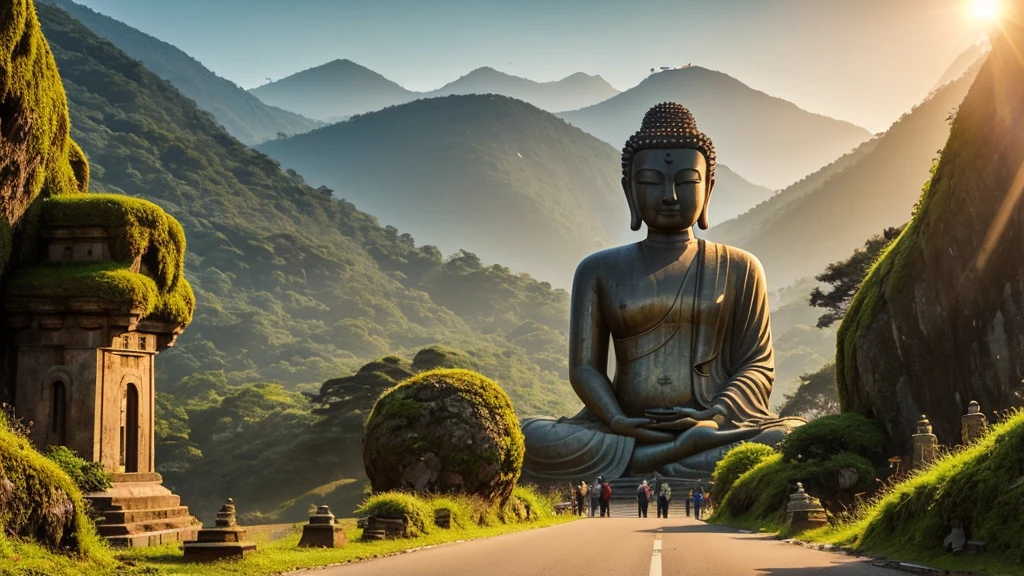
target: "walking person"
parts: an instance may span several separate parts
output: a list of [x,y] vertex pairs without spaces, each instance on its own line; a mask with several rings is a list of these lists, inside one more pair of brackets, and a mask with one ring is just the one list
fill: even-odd
[[666,480],[660,484],[660,490],[658,496],[657,506],[658,506],[657,512],[659,518],[668,518],[669,503],[671,499],[671,488]]
[[694,497],[694,492],[691,488],[688,493],[685,499],[685,513],[687,518],[689,518],[691,513],[691,507]]
[[601,497],[599,501],[601,517],[610,517],[610,503],[612,492],[611,486],[603,477],[599,477]]
[[601,492],[601,488],[600,479],[596,479],[594,483],[589,489],[590,505],[590,517],[594,517],[596,514],[599,507],[599,503]]
[[704,493],[699,489],[694,492],[693,496],[694,516],[697,520],[702,520],[701,516],[703,501]]
[[578,513],[581,517],[586,515],[588,485],[585,480],[581,480],[578,486],[577,491]]
[[645,479],[637,488],[636,496],[638,507],[638,517],[646,518],[647,516],[649,506],[649,502],[651,494],[647,481]]
[[573,495],[574,507],[573,512],[577,515],[582,515],[584,504],[584,496],[583,487],[586,483],[582,482],[573,485],[572,494]]

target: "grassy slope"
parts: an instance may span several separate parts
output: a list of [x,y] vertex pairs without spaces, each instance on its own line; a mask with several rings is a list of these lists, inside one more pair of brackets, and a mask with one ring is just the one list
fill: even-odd
[[162,78],[169,81],[185,95],[194,100],[200,108],[209,112],[234,136],[244,143],[254,144],[277,137],[278,133],[293,134],[305,132],[319,126],[319,122],[288,111],[268,105],[233,83],[215,74],[189,55],[175,47],[118,21],[69,0],[39,0],[54,5],[66,11],[100,36],[108,40]]
[[[1024,536],[1019,519],[1024,512],[1024,485],[1019,476],[1024,463],[1024,412],[1019,412],[996,427],[981,441],[944,456],[929,468],[894,486],[875,501],[854,522],[805,534],[807,539],[844,545],[859,551],[912,561],[924,561],[952,569],[983,569],[989,573],[1024,573]],[[957,515],[963,523],[969,539],[985,542],[988,550],[984,556],[960,559],[947,555],[942,548],[943,540],[950,532],[948,520]]]

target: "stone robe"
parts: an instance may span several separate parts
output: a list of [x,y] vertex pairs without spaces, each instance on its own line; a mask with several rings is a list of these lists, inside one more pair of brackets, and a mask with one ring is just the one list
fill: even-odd
[[[613,387],[619,390],[623,378],[650,378],[649,369],[633,368],[640,362],[686,362],[672,372],[671,381],[690,390],[685,406],[704,409],[718,405],[728,414],[721,430],[754,427],[763,430],[753,441],[776,444],[790,427],[803,422],[798,419],[780,419],[767,408],[774,378],[774,356],[769,325],[769,308],[766,285],[761,265],[749,252],[701,240],[699,248],[681,283],[671,310],[651,328],[636,335],[618,335],[612,330],[617,366]],[[526,447],[523,477],[537,481],[557,481],[599,476],[615,478],[625,475],[637,440],[616,434],[586,407],[572,418],[526,418],[522,424]],[[663,475],[677,477],[700,477],[708,475],[729,445],[693,456],[660,469]],[[662,407],[648,398],[638,400],[615,393],[627,416],[642,417],[644,408]],[[603,298],[599,288],[594,298]]]

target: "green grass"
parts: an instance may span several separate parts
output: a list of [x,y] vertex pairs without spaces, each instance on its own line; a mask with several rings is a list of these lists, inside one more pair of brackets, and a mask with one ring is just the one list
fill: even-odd
[[[781,515],[765,513],[765,506],[781,497],[781,486],[788,477],[781,455],[763,462],[742,476],[715,513],[714,522],[795,536],[803,540],[839,545],[863,554],[882,556],[896,560],[921,563],[948,570],[968,569],[985,574],[1023,573],[1024,569],[1024,488],[1021,472],[1024,468],[1024,412],[1019,412],[992,428],[990,433],[978,442],[943,455],[931,466],[884,490],[850,518],[826,527],[797,534],[786,534]],[[943,540],[950,531],[949,519],[959,517],[970,539],[986,543],[986,552],[977,556],[954,556],[943,551]],[[749,498],[757,491],[756,501],[750,504],[757,514],[729,514],[730,505],[735,506],[737,497]],[[739,491],[743,483],[750,485],[748,490]]]
[[354,521],[347,521],[344,525],[349,544],[339,549],[306,549],[297,547],[301,534],[300,524],[287,537],[271,542],[258,542],[259,547],[255,555],[242,561],[211,564],[188,564],[183,561],[183,553],[174,545],[160,547],[135,549],[119,555],[119,559],[145,569],[147,574],[211,576],[242,574],[256,576],[276,574],[299,569],[327,566],[386,556],[417,548],[473,539],[486,538],[530,529],[547,527],[572,521],[571,516],[552,516],[543,520],[528,523],[475,526],[468,528],[436,529],[417,538],[364,542],[359,541],[362,531],[354,527]]

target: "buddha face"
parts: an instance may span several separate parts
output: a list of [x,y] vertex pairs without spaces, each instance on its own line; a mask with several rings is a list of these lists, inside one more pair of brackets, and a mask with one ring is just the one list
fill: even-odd
[[688,149],[652,149],[637,152],[632,159],[629,181],[623,183],[634,221],[634,229],[638,229],[637,215],[652,230],[663,232],[676,232],[688,229],[700,220],[702,229],[706,227],[706,219],[702,218],[715,181],[706,179],[707,165],[704,157],[699,151]]

